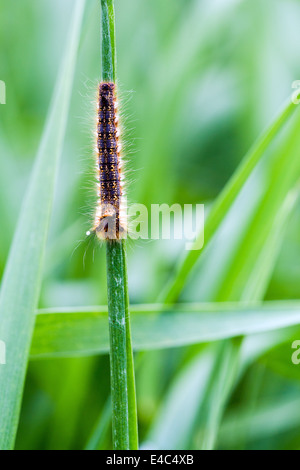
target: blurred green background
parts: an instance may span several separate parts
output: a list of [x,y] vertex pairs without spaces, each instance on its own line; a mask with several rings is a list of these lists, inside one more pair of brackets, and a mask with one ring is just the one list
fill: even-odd
[[[128,200],[148,205],[155,203],[205,204],[208,209],[258,135],[270,122],[282,104],[292,94],[292,83],[300,77],[299,47],[300,37],[300,2],[296,0],[116,0],[118,71],[125,125],[125,140],[128,144]],[[0,0],[0,79],[6,82],[6,105],[0,105],[0,271],[2,275],[20,208],[43,128],[65,43],[73,0],[16,0],[12,3]],[[92,180],[96,86],[100,76],[100,9],[98,0],[88,0],[67,133],[59,175],[46,260],[40,307],[102,305],[106,303],[105,250],[100,246],[88,246],[84,233],[89,229],[94,200]],[[85,446],[104,408],[109,395],[109,362],[107,356],[36,361],[30,363],[17,444],[18,449],[79,449]],[[237,385],[226,412],[219,435],[218,448],[255,449],[300,448],[300,371],[290,360],[290,344],[285,344],[254,361]],[[192,348],[180,348],[175,350],[139,353],[136,359],[138,399],[141,441],[151,439],[165,403],[176,379],[189,361]],[[130,243],[128,251],[130,299],[132,303],[153,303],[159,298],[183,250],[181,241],[139,241]],[[232,224],[206,253],[182,295],[184,301],[204,301],[219,300],[216,291],[219,263],[232,250],[233,230],[243,228],[243,219],[249,219],[266,177],[263,163],[253,177],[231,218]],[[300,295],[300,206],[297,202],[285,228],[285,234],[264,293],[263,299],[297,299]],[[111,447],[109,421],[100,446]],[[191,432],[191,437],[182,446],[197,447],[197,432]],[[182,416],[177,415],[176,425],[180,428]],[[165,434],[161,442],[169,442]]]

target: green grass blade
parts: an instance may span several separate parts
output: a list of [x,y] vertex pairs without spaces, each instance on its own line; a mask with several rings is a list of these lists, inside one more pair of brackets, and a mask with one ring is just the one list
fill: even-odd
[[112,413],[110,396],[105,404],[100,417],[94,431],[91,436],[86,446],[85,450],[99,450],[103,449],[102,445],[108,432],[109,426],[111,422],[111,415]]
[[250,420],[248,410],[242,408],[231,412],[225,420],[220,430],[220,442],[225,446],[231,448],[240,443],[241,438],[247,433],[248,440],[257,443],[263,439],[267,439],[276,434],[285,434],[290,430],[299,429],[300,413],[300,399],[296,396],[290,396],[288,395],[283,398],[262,403],[259,406],[252,414]]
[[[293,123],[282,145],[272,158],[267,163],[265,193],[252,217],[249,225],[246,230],[235,244],[234,250],[229,258],[218,288],[215,292],[214,300],[224,301],[251,300],[260,300],[264,296],[285,232],[285,228],[290,214],[298,194],[298,189],[292,196],[290,192],[297,182],[299,173],[298,143],[299,141],[298,130],[299,117]],[[225,353],[220,354],[217,360],[217,368],[212,371],[211,383],[213,383],[213,389],[208,391],[207,402],[207,407],[209,411],[205,417],[206,423],[203,424],[204,434],[203,448],[208,450],[214,447],[225,404],[229,397],[238,376],[238,370],[236,366],[239,350],[233,342],[229,341],[224,344]],[[227,356],[226,352],[231,353],[233,346],[236,351],[232,356],[232,364],[228,366]],[[232,378],[230,370],[237,370],[236,377]],[[227,386],[230,375],[232,387]],[[228,376],[224,375],[223,370],[228,370]]]
[[2,284],[0,302],[0,339],[6,343],[7,353],[7,365],[0,367],[0,449],[13,449],[22,399],[22,394],[35,318],[33,312],[37,305],[41,281],[44,252],[47,235],[58,163],[62,148],[67,119],[82,18],[85,0],[78,0],[76,4],[66,53],[49,115],[31,179],[30,185],[23,204],[5,272]]
[[139,446],[138,429],[137,403],[136,396],[136,392],[135,375],[132,342],[131,326],[129,306],[129,301],[128,280],[126,256],[125,243],[122,243],[123,255],[123,269],[126,286],[125,287],[125,304],[126,342],[127,364],[127,376],[128,398],[128,406],[129,428],[129,445],[131,450],[137,450]]
[[[203,398],[206,390],[206,384],[209,378],[210,371],[213,366],[214,352],[214,348],[209,348],[211,349],[193,359],[189,365],[175,378],[173,385],[162,404],[145,442],[142,448],[157,449],[165,449],[169,450],[178,449],[188,449],[188,438],[191,426],[191,422],[195,423],[195,409],[197,409],[199,399]],[[182,419],[178,427],[178,414]],[[197,394],[193,393],[195,389],[199,392]]]
[[[300,302],[286,301],[288,302],[270,302],[246,305],[226,303],[220,303],[187,305],[183,304],[165,313],[161,313],[161,305],[151,306],[147,309],[137,306],[132,311],[132,324],[133,346],[135,350],[149,350],[176,347],[208,342],[283,329],[288,327],[300,325]],[[109,339],[107,323],[108,316],[106,307],[91,308],[50,310],[42,311],[37,315],[36,325],[31,352],[33,358],[102,354],[109,352]]]
[[114,0],[101,0],[102,14],[102,77],[103,81],[109,81],[116,82],[116,48],[115,25]]
[[107,273],[108,297],[110,352],[111,382],[112,410],[113,436],[113,441],[114,449],[119,450],[129,450],[129,445],[128,387],[127,384],[127,353],[125,313],[127,308],[125,304],[126,299],[124,287],[123,255],[122,250],[122,243],[118,242],[112,242],[107,245]]
[[[137,410],[134,369],[130,322],[126,252],[125,241],[118,241],[106,244],[107,263],[108,302],[110,341],[111,385],[113,436],[114,449],[127,449],[136,450],[138,446]],[[116,82],[116,70],[117,66],[114,0],[101,0],[102,12],[102,80]]]
[[[207,246],[231,208],[243,186],[271,143],[284,126],[295,110],[297,106],[289,100],[279,115],[271,125],[258,140],[247,154],[240,165],[215,202],[211,211],[205,224],[205,244]],[[196,250],[192,250],[186,256],[183,262],[178,268],[175,277],[171,282],[167,289],[165,296],[165,303],[171,303],[177,300],[187,280],[201,253]],[[204,236],[201,232],[197,238],[195,243]]]
[[[123,242],[115,241],[106,243],[107,275],[109,326],[110,353],[111,396],[112,404],[112,432],[113,448],[116,450],[126,450],[130,449],[129,436],[128,384],[127,373],[127,353],[126,330],[126,313],[128,296],[126,295],[127,283],[124,270],[125,260],[124,262]],[[101,0],[102,14],[102,81],[115,82],[116,76],[115,26],[114,5],[114,0]]]
[[249,226],[244,234],[237,243],[232,255],[228,261],[226,270],[215,295],[215,300],[225,301],[246,300],[244,301],[259,300],[264,296],[285,232],[288,221],[299,195],[297,184],[300,166],[297,149],[299,140],[298,133],[298,123],[296,120],[291,136],[273,160],[274,164],[269,165],[268,173],[270,180],[270,184],[266,184],[265,193],[257,209],[252,216]]
[[237,378],[240,362],[241,338],[237,338],[233,341],[220,342],[219,349],[215,357],[215,363],[210,375],[206,392],[202,402],[201,415],[201,420],[204,424],[201,437],[198,437],[202,450],[210,450],[214,448],[218,429],[229,397]]

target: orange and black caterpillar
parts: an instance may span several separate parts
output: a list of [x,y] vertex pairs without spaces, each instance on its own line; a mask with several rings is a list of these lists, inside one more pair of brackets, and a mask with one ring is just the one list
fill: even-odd
[[126,233],[126,223],[123,206],[124,190],[122,180],[122,170],[121,147],[119,140],[119,120],[117,111],[116,88],[116,84],[109,82],[99,84],[98,97],[97,124],[96,138],[97,136],[97,144],[96,148],[97,156],[97,183],[98,201],[93,230],[99,239],[104,240],[117,240],[123,237]]

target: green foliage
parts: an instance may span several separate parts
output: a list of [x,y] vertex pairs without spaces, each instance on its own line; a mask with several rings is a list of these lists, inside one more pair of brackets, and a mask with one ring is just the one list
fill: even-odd
[[29,351],[35,320],[33,311],[37,306],[42,274],[44,252],[50,216],[59,156],[61,154],[67,119],[75,66],[77,50],[84,5],[84,0],[78,0],[75,7],[69,41],[61,72],[37,157],[30,184],[22,208],[2,283],[0,303],[0,335],[7,347],[7,363],[0,371],[1,394],[0,417],[1,421],[0,432],[0,449],[13,449],[16,433]]
[[[231,338],[285,329],[300,324],[300,302],[289,302],[268,302],[249,305],[230,303],[191,304],[180,304],[176,307],[170,308],[168,312],[162,314],[162,305],[132,306],[131,311],[133,346],[136,351],[171,348],[216,341]],[[108,353],[109,349],[108,319],[107,308],[95,307],[77,309],[45,310],[38,312],[31,352],[32,359],[75,356],[82,356]],[[283,339],[289,331],[282,330]]]
[[[299,112],[291,100],[277,113],[299,76],[298,56],[295,44],[299,34],[300,7],[298,1],[270,0],[263,2],[241,2],[237,0],[150,0],[116,1],[116,37],[113,25],[112,1],[102,1],[111,44],[104,56],[105,79],[114,79],[116,58],[113,43],[118,45],[118,80],[121,90],[134,90],[130,101],[123,92],[125,115],[133,116],[135,129],[125,116],[125,140],[134,143],[135,155],[126,155],[133,177],[128,189],[130,201],[142,203],[205,203],[207,209],[204,250],[185,252],[183,243],[174,240],[131,243],[128,250],[128,269],[133,348],[135,352],[138,413],[142,447],[176,449],[210,448],[227,449],[299,449],[299,368],[291,362],[292,342],[300,338],[299,278],[300,274],[299,159]],[[0,1],[3,27],[0,32],[1,79],[7,83],[7,104],[0,109],[0,213],[1,219],[0,270],[3,274],[0,301],[0,337],[7,345],[7,366],[0,365],[0,448],[13,448],[22,398],[23,398],[16,449],[111,449],[111,415],[108,354],[109,342],[107,307],[93,307],[107,304],[105,261],[105,249],[81,241],[89,223],[86,207],[93,209],[94,199],[86,189],[92,179],[87,169],[93,159],[89,134],[94,126],[93,118],[83,130],[83,109],[90,113],[94,90],[88,91],[86,77],[99,80],[99,35],[100,0],[88,1],[73,86],[72,82],[84,2],[71,0],[46,2],[22,1],[22,24],[16,23],[13,8]],[[45,130],[42,129],[70,16],[74,9],[74,22]],[[42,134],[41,143],[19,221],[15,224],[32,163],[32,154]],[[59,155],[64,154],[56,188],[44,273],[43,261]],[[134,387],[132,354],[127,355],[126,369],[131,378],[127,385]],[[129,321],[122,331],[129,341],[122,347],[131,352]],[[119,263],[126,272],[123,248],[120,244]],[[23,388],[32,337],[31,352],[24,394]],[[129,411],[134,417],[136,403],[130,402]],[[86,163],[82,160],[83,149],[88,149]]]

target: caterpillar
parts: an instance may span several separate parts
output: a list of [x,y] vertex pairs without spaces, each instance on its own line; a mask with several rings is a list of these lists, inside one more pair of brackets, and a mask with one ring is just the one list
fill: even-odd
[[122,171],[123,163],[121,155],[121,149],[118,110],[116,95],[116,85],[111,82],[102,82],[99,86],[98,91],[97,114],[97,126],[96,135],[97,143],[96,147],[97,159],[97,190],[98,200],[95,215],[94,223],[92,231],[87,232],[87,236],[93,233],[101,240],[119,240],[124,237],[127,232],[126,221],[124,206],[124,192]]

